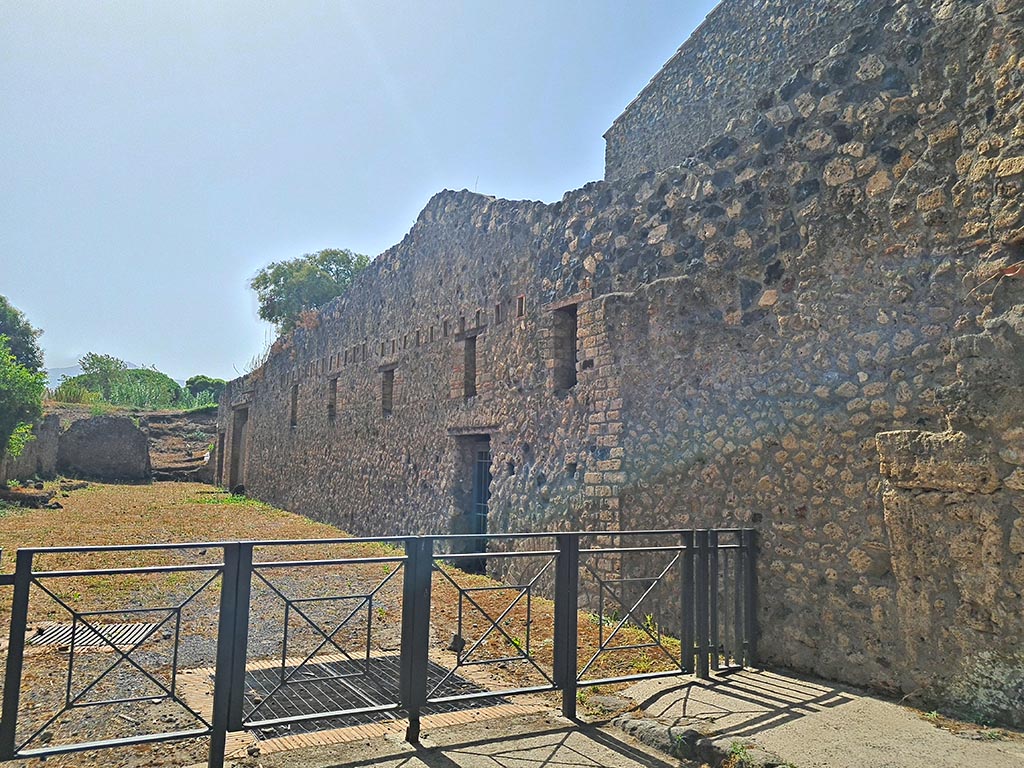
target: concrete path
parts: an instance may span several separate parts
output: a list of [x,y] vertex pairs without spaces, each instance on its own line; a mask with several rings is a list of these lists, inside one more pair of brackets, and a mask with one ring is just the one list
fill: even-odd
[[1008,734],[995,730],[971,730],[968,735],[956,735],[932,724],[910,709],[837,685],[808,681],[772,672],[748,670],[705,681],[671,679],[639,682],[620,695],[633,700],[649,716],[668,726],[692,725],[696,719],[721,735],[714,738],[738,738],[756,745],[798,768],[1020,768],[1024,765],[1024,743],[1019,734]]
[[231,763],[239,768],[383,768],[679,768],[680,761],[642,746],[614,729],[575,724],[553,713],[488,720],[444,728],[423,734],[423,746],[414,749],[397,735],[330,746],[308,748],[256,757]]

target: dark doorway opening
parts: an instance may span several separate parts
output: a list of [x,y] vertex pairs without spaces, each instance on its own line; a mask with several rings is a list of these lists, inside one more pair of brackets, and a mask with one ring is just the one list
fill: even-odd
[[[453,525],[453,533],[483,535],[488,533],[489,506],[491,494],[491,456],[489,435],[471,435],[456,438],[459,447],[461,474],[458,490],[458,501],[462,513]],[[462,553],[486,552],[486,539],[481,538],[462,541],[457,548]],[[459,560],[459,567],[467,572],[486,573],[486,559]]]
[[247,439],[249,408],[240,408],[235,410],[233,414],[231,434],[231,453],[227,486],[230,490],[245,484],[245,452]]

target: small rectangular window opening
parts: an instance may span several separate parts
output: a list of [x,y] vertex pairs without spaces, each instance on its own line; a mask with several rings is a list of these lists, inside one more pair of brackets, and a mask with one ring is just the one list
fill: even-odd
[[463,394],[466,399],[474,397],[477,393],[477,337],[467,337],[464,341],[464,383]]
[[495,324],[500,324],[503,320],[503,309],[500,302],[494,305],[494,320]]
[[443,336],[448,337],[450,333],[450,324],[448,320],[443,320]]
[[552,346],[554,386],[556,391],[567,391],[577,384],[577,333],[578,329],[577,310],[577,305],[573,304],[553,311]]
[[337,402],[338,380],[336,377],[328,380],[328,394],[327,413],[329,421],[335,421],[337,410]]
[[516,317],[521,318],[525,316],[525,310],[526,304],[525,299],[525,295],[517,296],[516,303]]
[[298,404],[298,384],[293,384],[291,388],[290,399],[290,426],[294,428],[297,426]]
[[391,414],[393,410],[393,400],[395,372],[393,368],[382,372],[381,389],[381,405],[382,415],[387,416]]
[[362,357],[362,361],[366,361],[368,357],[367,342],[363,342],[361,347]]

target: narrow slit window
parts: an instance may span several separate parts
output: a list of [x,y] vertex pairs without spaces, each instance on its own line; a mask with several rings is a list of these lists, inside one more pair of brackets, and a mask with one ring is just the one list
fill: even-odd
[[525,295],[517,296],[516,303],[516,317],[521,318],[525,316],[526,302]]
[[553,311],[552,348],[554,385],[555,391],[568,391],[577,384],[577,338],[578,326],[577,305],[573,304]]
[[294,428],[297,426],[298,420],[298,385],[294,383],[291,387],[290,398],[290,426]]
[[477,337],[471,336],[464,339],[464,383],[463,394],[466,399],[474,397],[477,393]]
[[366,361],[368,357],[368,351],[366,341],[362,345],[362,361]]
[[381,389],[381,405],[382,415],[387,416],[391,414],[393,410],[393,403],[395,372],[393,368],[382,372]]
[[329,421],[335,421],[337,413],[337,403],[338,379],[335,377],[328,380],[328,391],[327,414]]
[[494,320],[495,324],[500,324],[503,320],[503,309],[501,303],[497,303],[494,307]]

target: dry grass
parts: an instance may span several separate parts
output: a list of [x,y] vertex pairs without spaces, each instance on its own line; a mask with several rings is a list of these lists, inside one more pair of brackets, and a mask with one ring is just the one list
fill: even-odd
[[[13,572],[15,549],[54,546],[126,545],[249,540],[301,540],[345,537],[340,529],[245,498],[229,496],[211,487],[183,482],[133,486],[95,484],[59,497],[63,510],[6,510],[0,517],[0,545],[6,550],[2,571]],[[55,578],[54,594],[77,611],[174,604],[209,577],[212,572]],[[514,657],[524,649],[528,631],[530,654],[549,674],[553,652],[553,602],[534,596],[528,625],[524,601],[505,613],[500,623],[506,635],[492,629],[490,620],[465,602],[463,634],[469,647],[490,629],[490,634],[478,647],[473,660]],[[379,562],[340,566],[269,569],[263,574],[293,596],[315,597],[368,591],[397,566]],[[221,556],[219,547],[184,552],[104,552],[84,554],[49,554],[37,558],[36,566],[48,569],[101,568],[208,563],[214,565]],[[443,573],[435,571],[431,609],[432,653],[453,666],[457,657],[445,649],[457,623],[459,586],[488,587],[497,582],[442,565]],[[250,637],[250,661],[278,653],[280,599],[254,577]],[[340,557],[392,556],[401,552],[381,544],[334,544],[257,548],[257,561]],[[671,669],[671,663],[658,649],[604,653],[587,673],[590,679]],[[380,648],[397,649],[401,611],[400,573],[374,598],[374,639]],[[213,646],[197,639],[215,637],[218,594],[216,579],[194,600],[195,614],[183,623],[183,637],[211,653]],[[48,689],[59,684],[67,653],[59,649],[34,656],[26,670],[26,685]],[[534,667],[523,660],[486,666],[493,685],[499,688],[545,684]],[[598,645],[599,632],[609,633],[592,615],[580,613],[578,639],[580,664],[586,663]],[[482,610],[496,620],[518,593],[506,589],[473,593]],[[68,612],[46,596],[30,601],[30,621],[68,621]],[[366,640],[359,622],[338,635],[338,642],[355,650]],[[616,639],[615,645],[641,644],[649,639],[638,627],[625,627]],[[166,746],[168,765],[202,748]],[[305,626],[290,639],[299,654],[301,642],[320,639]],[[326,602],[323,626],[333,626],[340,604]],[[103,765],[103,752],[93,756],[54,764]],[[143,750],[121,759],[125,765],[151,765]],[[10,609],[8,596],[0,604],[0,621],[6,622]],[[179,666],[204,666],[197,658],[179,658]],[[36,711],[58,706],[37,696]],[[678,654],[678,643],[668,640],[668,647]]]

